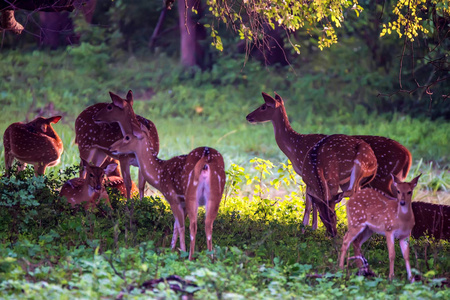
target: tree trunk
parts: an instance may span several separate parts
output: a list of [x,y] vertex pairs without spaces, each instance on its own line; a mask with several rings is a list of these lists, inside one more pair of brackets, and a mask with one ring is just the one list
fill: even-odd
[[[54,49],[62,45],[78,44],[79,37],[73,33],[74,26],[67,12],[45,12],[41,11],[39,12],[41,27],[41,45],[49,46]],[[87,23],[91,23],[93,16],[97,0],[74,0],[73,4],[77,11],[82,13]]]
[[180,33],[180,37],[181,65],[187,67],[192,67],[198,64],[196,52],[200,49],[197,41],[195,24],[192,18],[192,7],[194,7],[196,0],[178,0],[179,24]]

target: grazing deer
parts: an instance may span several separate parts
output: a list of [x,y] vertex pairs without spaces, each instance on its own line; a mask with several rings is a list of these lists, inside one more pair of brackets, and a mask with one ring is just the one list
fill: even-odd
[[[303,178],[303,164],[309,150],[315,146],[319,141],[327,136],[323,134],[301,134],[293,130],[289,122],[284,103],[281,97],[275,93],[275,98],[263,92],[264,104],[246,116],[249,123],[259,123],[271,121],[273,125],[275,135],[275,139],[279,147],[291,162],[295,171]],[[406,148],[397,142],[388,138],[376,136],[353,136],[368,143],[374,152],[377,160],[378,166],[377,172],[375,178],[366,186],[371,186],[393,196],[391,189],[392,179],[390,175],[391,173],[403,180],[407,175],[411,165],[411,154]],[[313,209],[313,229],[317,229],[317,212],[315,204],[319,200],[315,199],[314,203],[307,185],[304,220],[303,221],[304,226],[308,225],[311,209]]]
[[150,136],[145,127],[141,125],[142,133],[135,133],[135,135],[126,135],[123,139],[116,142],[110,147],[110,151],[116,154],[133,153],[137,158],[141,173],[150,184],[161,192],[170,205],[175,219],[173,234],[171,245],[172,249],[175,248],[179,235],[181,251],[186,251],[185,240],[185,218],[189,215],[190,225],[190,246],[189,259],[192,260],[195,249],[195,241],[197,230],[197,215],[198,207],[205,205],[206,211],[205,229],[206,233],[208,250],[212,252],[212,235],[213,223],[217,215],[223,192],[226,178],[225,177],[223,156],[213,148],[205,147],[196,148],[186,155],[176,156],[168,160],[161,160],[150,150],[151,144]]
[[385,235],[389,253],[389,263],[390,265],[389,278],[392,279],[394,275],[394,269],[395,249],[394,242],[395,238],[399,239],[401,249],[405,262],[408,278],[411,279],[411,269],[409,259],[409,246],[408,241],[415,223],[414,215],[411,204],[413,191],[417,184],[420,175],[416,177],[410,182],[403,182],[392,174],[393,180],[394,191],[397,195],[396,200],[392,200],[382,193],[376,190],[370,188],[361,190],[351,197],[347,204],[348,231],[344,237],[339,264],[340,268],[344,268],[345,255],[350,244],[353,243],[354,251],[356,257],[361,257],[361,246],[374,232]]
[[[334,236],[337,234],[336,225],[335,204],[340,201],[343,197],[349,197],[359,190],[361,185],[364,185],[372,180],[376,174],[377,166],[376,156],[370,146],[362,140],[346,135],[331,135],[323,138],[312,148],[308,152],[303,163],[302,176],[305,183],[308,188],[307,193],[315,200],[319,210],[321,219],[328,231]],[[339,193],[340,187],[343,192]]]
[[[99,103],[88,107],[78,116],[75,123],[76,141],[78,145],[81,158],[97,166],[101,166],[107,156],[111,156],[119,161],[123,179],[127,190],[127,199],[130,199],[132,184],[130,172],[130,165],[138,166],[134,154],[114,155],[108,149],[116,140],[121,140],[124,136],[133,132],[133,126],[138,129],[140,125],[134,125],[130,122],[121,122],[105,123],[99,121],[99,111],[108,111],[108,107],[115,107],[115,103],[121,102],[129,109],[125,111],[132,111],[133,99],[132,92],[129,90],[126,101],[110,91],[110,97],[114,103]],[[159,151],[159,140],[157,131],[155,125],[150,121],[138,115],[134,115],[134,110],[133,115],[138,122],[146,127],[150,133],[150,148],[156,155]],[[139,176],[139,187],[140,197],[142,198],[144,194],[145,181],[142,176]]]
[[105,173],[113,172],[118,165],[114,163],[109,164],[104,168],[91,165],[86,161],[82,159],[82,166],[85,170],[86,174],[86,178],[74,178],[67,181],[62,187],[60,193],[60,197],[65,197],[67,200],[73,207],[80,204],[84,204],[84,208],[87,209],[96,207],[99,203],[101,199],[105,199],[106,204],[111,207],[109,197],[104,186]]
[[39,117],[28,123],[24,123],[20,122],[11,124],[5,131],[3,138],[3,142],[5,150],[4,154],[6,170],[8,176],[14,160],[16,159],[23,165],[18,169],[23,170],[27,163],[34,166],[35,175],[43,175],[48,166],[55,166],[60,162],[60,158],[63,151],[63,144],[60,138],[50,123],[56,123],[61,119],[61,115],[48,118]]

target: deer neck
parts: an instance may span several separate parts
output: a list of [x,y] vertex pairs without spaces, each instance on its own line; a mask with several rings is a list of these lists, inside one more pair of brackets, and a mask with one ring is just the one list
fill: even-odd
[[403,205],[398,204],[398,209],[397,213],[398,215],[398,219],[404,224],[410,224],[412,221],[412,225],[414,225],[414,216],[411,203],[408,205]]
[[286,112],[284,107],[282,106],[279,111],[272,120],[274,131],[276,141],[279,147],[282,151],[289,159],[292,163],[296,172],[301,174],[301,170],[304,158],[306,154],[309,149],[306,149],[306,146],[301,143],[304,135],[300,134],[293,130],[288,119]]
[[140,172],[149,183],[155,188],[159,190],[161,183],[161,176],[163,172],[163,168],[164,160],[159,159],[156,155],[152,153],[151,148],[148,142],[146,142],[144,147],[140,147],[140,153],[135,153],[136,158],[138,162],[138,165]]

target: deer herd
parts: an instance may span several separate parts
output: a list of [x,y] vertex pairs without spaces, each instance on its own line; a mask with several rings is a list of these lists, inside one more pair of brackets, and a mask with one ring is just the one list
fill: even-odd
[[[274,97],[262,92],[264,103],[245,118],[251,123],[272,122],[276,141],[281,150],[291,162],[296,173],[301,176],[306,186],[303,225],[308,227],[311,211],[313,215],[312,229],[317,229],[317,211],[327,231],[333,237],[337,234],[335,206],[343,199],[349,197],[347,204],[348,231],[344,237],[338,265],[343,269],[348,247],[353,244],[355,257],[365,261],[361,253],[361,245],[375,232],[386,236],[390,264],[389,279],[394,276],[395,239],[399,239],[408,277],[412,278],[410,265],[408,240],[415,222],[411,204],[413,189],[417,184],[420,174],[410,182],[404,182],[411,166],[412,156],[403,145],[389,138],[377,136],[352,136],[340,134],[301,134],[293,130],[289,122],[283,100],[276,92]],[[212,231],[223,194],[226,179],[223,156],[212,147],[199,147],[184,155],[176,156],[168,160],[159,159],[159,138],[155,123],[135,113],[133,107],[133,95],[130,90],[124,99],[110,92],[111,102],[92,105],[83,110],[75,121],[75,141],[78,146],[81,164],[79,177],[71,179],[62,186],[60,196],[73,206],[82,205],[86,209],[97,207],[101,200],[111,208],[105,186],[116,185],[128,200],[137,192],[130,174],[130,166],[138,166],[138,195],[143,199],[146,182],[160,191],[169,204],[175,219],[171,247],[175,250],[178,239],[181,250],[186,251],[185,238],[185,218],[189,217],[190,248],[189,259],[193,259],[197,229],[198,206],[206,206],[205,228],[208,250],[212,251]],[[32,163],[36,176],[44,174],[47,167],[58,164],[63,150],[63,143],[51,124],[59,121],[61,116],[47,118],[39,117],[28,123],[13,123],[6,130],[3,138],[6,173],[10,177],[14,158],[19,162],[19,170]]]

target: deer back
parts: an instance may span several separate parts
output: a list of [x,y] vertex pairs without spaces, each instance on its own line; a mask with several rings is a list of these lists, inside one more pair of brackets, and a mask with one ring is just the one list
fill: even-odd
[[[99,103],[88,107],[80,113],[75,122],[75,130],[76,136],[75,141],[78,145],[81,157],[87,159],[90,149],[96,147],[97,145],[107,149],[112,144],[117,140],[123,138],[119,125],[116,123],[103,123],[99,124],[95,123],[93,118],[95,114],[109,104],[105,103]],[[108,150],[104,151],[109,155]]]
[[392,191],[392,186],[393,180],[390,174],[393,174],[403,181],[408,174],[411,166],[412,158],[411,154],[408,149],[398,142],[389,138],[378,136],[369,136],[364,135],[360,136],[353,136],[363,140],[370,145],[374,152],[377,160],[378,166],[377,172],[375,177],[367,186],[377,189],[391,196],[395,197]]
[[397,214],[397,208],[398,206],[397,201],[387,198],[382,192],[370,188],[366,188],[359,191],[352,196],[347,203],[347,212],[348,226],[356,227],[365,224],[369,224],[373,228],[379,229],[374,231],[381,233],[387,230],[393,230]]

